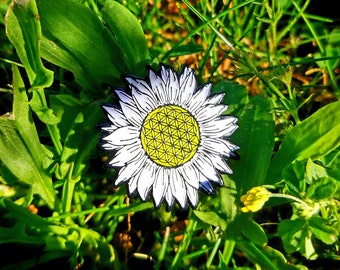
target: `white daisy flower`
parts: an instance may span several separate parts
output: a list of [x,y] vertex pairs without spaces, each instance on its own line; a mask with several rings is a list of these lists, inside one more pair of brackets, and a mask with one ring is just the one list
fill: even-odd
[[221,173],[233,173],[225,161],[239,148],[227,140],[237,128],[237,118],[233,116],[222,115],[229,106],[221,104],[224,94],[211,95],[212,82],[198,87],[194,71],[185,66],[179,75],[172,68],[161,64],[159,74],[149,68],[147,80],[130,76],[124,76],[130,93],[120,90],[115,91],[119,99],[120,107],[105,105],[103,107],[110,122],[100,127],[104,133],[101,143],[102,148],[113,153],[106,165],[119,169],[115,185],[127,183],[130,195],[138,194],[143,201],[152,194],[155,206],[159,207],[164,200],[170,210],[175,200],[184,209],[189,203],[194,209],[198,203],[198,189],[202,190],[209,194],[214,192],[216,184],[222,187]]

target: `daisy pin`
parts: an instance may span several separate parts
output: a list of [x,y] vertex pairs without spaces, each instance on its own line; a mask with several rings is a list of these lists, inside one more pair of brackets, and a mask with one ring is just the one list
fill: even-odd
[[239,148],[228,140],[238,126],[236,117],[223,114],[229,106],[221,104],[224,94],[211,95],[212,82],[198,87],[194,71],[186,65],[178,75],[171,67],[161,64],[158,73],[149,68],[147,80],[128,75],[124,77],[128,91],[115,90],[119,100],[119,106],[103,105],[109,121],[101,126],[102,135],[101,142],[101,147],[112,154],[106,165],[119,170],[114,185],[127,184],[130,195],[138,194],[143,201],[151,196],[157,208],[165,201],[168,210],[172,207],[175,201],[184,209],[189,203],[194,209],[197,205],[199,198],[199,189],[209,194],[214,193],[216,185],[223,186],[223,181],[220,173],[233,173],[226,161]]

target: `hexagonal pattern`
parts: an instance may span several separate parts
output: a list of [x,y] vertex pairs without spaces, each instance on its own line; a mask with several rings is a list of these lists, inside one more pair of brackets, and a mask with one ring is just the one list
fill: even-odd
[[149,157],[157,164],[166,167],[176,167],[182,165],[187,162],[193,157],[197,150],[200,142],[200,133],[198,124],[195,118],[186,110],[179,106],[173,105],[168,105],[159,107],[148,114],[144,121],[141,131],[141,140],[143,148]]

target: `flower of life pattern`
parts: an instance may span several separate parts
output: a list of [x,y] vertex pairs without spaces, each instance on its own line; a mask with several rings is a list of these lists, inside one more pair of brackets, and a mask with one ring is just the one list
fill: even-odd
[[148,114],[144,121],[141,132],[141,140],[143,148],[153,162],[165,167],[176,167],[182,165],[190,160],[196,154],[200,141],[200,133],[198,124],[194,117],[186,110],[181,107],[174,105],[168,105],[159,107]]

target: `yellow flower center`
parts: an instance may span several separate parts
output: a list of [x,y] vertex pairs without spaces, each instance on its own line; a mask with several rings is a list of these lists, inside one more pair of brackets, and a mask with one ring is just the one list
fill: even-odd
[[198,124],[194,117],[186,110],[181,107],[174,105],[167,105],[165,106],[159,107],[148,114],[143,123],[141,131],[141,140],[143,149],[152,160],[159,165],[166,167],[173,167],[180,166],[189,161],[196,154],[200,141],[200,133]]

